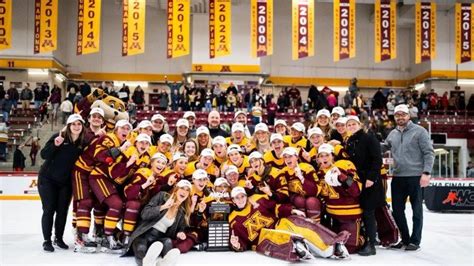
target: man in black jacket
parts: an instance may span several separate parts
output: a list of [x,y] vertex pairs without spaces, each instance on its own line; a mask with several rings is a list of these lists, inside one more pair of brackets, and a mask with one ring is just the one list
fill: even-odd
[[213,138],[217,136],[229,137],[229,133],[220,128],[221,121],[219,112],[215,111],[211,111],[208,116],[208,126],[210,133],[211,137]]

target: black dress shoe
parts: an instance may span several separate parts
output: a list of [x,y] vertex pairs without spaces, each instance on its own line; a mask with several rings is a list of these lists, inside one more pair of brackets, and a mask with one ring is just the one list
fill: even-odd
[[420,246],[412,243],[411,243],[404,249],[407,251],[415,251],[419,250]]
[[366,244],[362,249],[358,251],[358,254],[361,256],[367,256],[376,255],[376,250],[374,245],[372,244]]
[[390,246],[390,248],[395,249],[404,249],[407,245],[401,241],[398,243]]
[[66,250],[70,247],[66,244],[65,244],[63,240],[62,241],[62,237],[61,239],[56,238],[55,237],[54,242],[53,244],[58,247],[62,249]]
[[51,241],[49,240],[45,241],[43,243],[43,250],[49,252],[54,252],[54,248]]

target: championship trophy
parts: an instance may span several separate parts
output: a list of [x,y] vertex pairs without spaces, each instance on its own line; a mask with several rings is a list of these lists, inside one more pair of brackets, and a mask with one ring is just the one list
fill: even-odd
[[208,246],[207,251],[229,251],[230,227],[228,221],[228,216],[230,212],[230,208],[229,204],[221,202],[221,198],[229,197],[228,193],[219,193],[213,192],[216,202],[213,202],[210,207],[209,210],[210,215],[208,223]]

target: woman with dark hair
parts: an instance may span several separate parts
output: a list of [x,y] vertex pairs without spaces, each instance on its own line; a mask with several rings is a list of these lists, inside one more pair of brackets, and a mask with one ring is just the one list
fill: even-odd
[[54,252],[53,243],[51,240],[53,222],[55,227],[55,235],[54,244],[61,249],[68,249],[68,245],[63,242],[63,235],[67,217],[68,208],[71,201],[72,195],[71,173],[75,162],[83,150],[84,122],[81,116],[77,114],[72,114],[67,120],[67,126],[58,133],[52,136],[41,151],[41,156],[45,161],[41,167],[38,177],[38,189],[40,196],[43,210],[42,221],[42,228],[44,240],[43,247],[45,251]]

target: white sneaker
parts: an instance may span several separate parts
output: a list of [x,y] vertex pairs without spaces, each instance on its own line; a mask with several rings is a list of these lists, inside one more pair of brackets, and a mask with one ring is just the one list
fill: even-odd
[[163,248],[163,244],[161,242],[157,241],[156,241],[149,247],[145,256],[142,261],[142,265],[145,266],[155,266],[158,260],[159,255],[160,255]]
[[178,248],[172,248],[162,259],[158,259],[157,263],[156,261],[156,266],[172,266],[176,265],[178,257],[181,254]]

